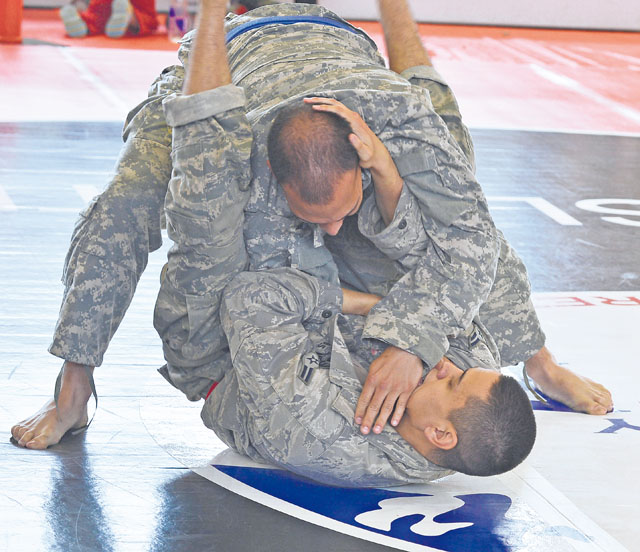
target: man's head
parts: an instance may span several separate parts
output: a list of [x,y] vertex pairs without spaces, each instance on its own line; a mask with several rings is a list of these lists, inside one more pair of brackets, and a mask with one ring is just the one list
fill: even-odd
[[463,371],[446,361],[432,369],[421,386],[416,389],[409,400],[406,414],[412,426],[417,429],[416,438],[424,441],[412,444],[430,460],[439,465],[470,475],[487,476],[509,471],[523,461],[533,446],[536,435],[536,424],[530,402],[526,394],[515,379],[490,370],[473,368]]
[[313,110],[312,106],[301,102],[284,108],[278,113],[269,133],[267,145],[270,166],[278,182],[282,186],[292,212],[300,219],[317,224],[327,233],[334,235],[338,232],[345,217],[356,213],[362,200],[362,182],[358,156],[348,137],[351,132],[349,124],[337,115]]

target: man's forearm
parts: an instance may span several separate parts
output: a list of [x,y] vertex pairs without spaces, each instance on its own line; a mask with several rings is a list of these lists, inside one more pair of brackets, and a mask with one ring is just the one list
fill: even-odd
[[415,22],[412,16],[406,0],[378,0],[379,11],[389,58],[390,70],[400,73],[408,68],[423,65],[433,65],[422,42]]
[[194,94],[226,85],[231,83],[231,76],[227,56],[224,28],[224,20],[227,10],[227,0],[202,0],[197,33],[193,50],[191,54],[183,89],[185,95]]
[[346,288],[342,288],[343,295],[342,314],[356,314],[366,316],[374,305],[381,299],[379,296],[372,294],[360,292]]

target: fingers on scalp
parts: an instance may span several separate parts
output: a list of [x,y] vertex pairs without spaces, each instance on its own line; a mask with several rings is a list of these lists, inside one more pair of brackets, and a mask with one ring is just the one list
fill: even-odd
[[336,107],[345,107],[340,102],[332,98],[322,97],[312,97],[308,98],[304,98],[303,101],[306,103],[310,103],[321,106],[322,105]]

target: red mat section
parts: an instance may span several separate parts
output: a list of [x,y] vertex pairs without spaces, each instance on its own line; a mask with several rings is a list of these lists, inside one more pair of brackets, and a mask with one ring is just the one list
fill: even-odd
[[28,42],[35,40],[60,45],[82,47],[160,50],[177,50],[177,45],[168,40],[165,23],[165,14],[158,15],[159,28],[153,35],[141,37],[126,37],[118,39],[111,39],[105,36],[93,36],[81,38],[70,38],[66,36],[63,24],[58,14],[59,9],[26,9],[24,12],[22,30],[23,41]]
[[[640,33],[576,31],[437,25],[422,24],[420,31],[437,67],[456,92],[467,124],[477,128],[507,128],[640,134]],[[40,43],[45,46],[0,45],[0,121],[51,120],[123,120],[127,110],[144,98],[148,86],[165,66],[177,63],[177,45],[169,41],[162,20],[160,30],[150,37],[111,39],[103,36],[74,39],[66,37],[57,10],[29,10],[24,11],[23,34],[26,44]],[[374,22],[356,22],[362,27],[384,48],[380,26]]]

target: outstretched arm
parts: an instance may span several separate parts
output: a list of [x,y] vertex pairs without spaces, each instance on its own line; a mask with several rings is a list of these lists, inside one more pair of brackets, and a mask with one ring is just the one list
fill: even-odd
[[390,67],[394,72],[399,73],[409,68],[424,65],[432,65],[430,58],[422,42],[415,22],[412,16],[406,0],[378,0],[381,22],[388,54]]

